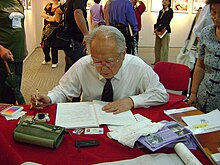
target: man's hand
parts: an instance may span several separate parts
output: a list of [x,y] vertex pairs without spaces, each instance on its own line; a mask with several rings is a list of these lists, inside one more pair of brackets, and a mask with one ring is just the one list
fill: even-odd
[[48,106],[52,103],[51,102],[50,98],[46,95],[42,94],[37,94],[35,93],[31,95],[31,103],[33,107],[33,108],[38,109],[44,109],[42,108]]
[[4,60],[6,60],[9,61],[7,60],[14,61],[13,55],[9,49],[7,49],[0,45],[0,57]]
[[102,110],[108,113],[109,112],[113,112],[113,114],[117,114],[122,112],[127,111],[133,108],[134,104],[133,106],[133,102],[131,98],[124,98],[126,99],[122,99],[109,103],[102,108]]

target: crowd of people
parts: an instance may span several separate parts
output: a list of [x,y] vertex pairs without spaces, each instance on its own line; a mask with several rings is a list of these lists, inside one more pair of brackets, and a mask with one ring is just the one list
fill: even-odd
[[[36,109],[40,109],[51,104],[69,101],[79,100],[83,101],[100,100],[111,102],[102,109],[107,112],[119,113],[137,107],[146,107],[160,105],[165,103],[169,100],[169,96],[164,86],[160,83],[158,75],[154,72],[152,68],[137,56],[132,55],[138,49],[139,33],[142,27],[141,16],[146,9],[145,4],[139,0],[108,0],[104,6],[100,5],[100,0],[94,0],[95,4],[90,9],[90,20],[87,20],[87,0],[67,0],[65,4],[60,4],[58,0],[54,0],[46,5],[41,15],[44,20],[43,34],[53,24],[61,24],[66,28],[69,38],[69,45],[62,50],[65,52],[65,74],[60,80],[59,84],[46,95],[41,94],[37,95],[33,94],[31,100]],[[208,0],[207,5],[210,10],[210,15],[206,15],[212,23],[200,29],[198,40],[198,56],[193,77],[191,92],[188,103],[195,106],[202,111],[207,112],[220,108],[219,73],[220,69],[219,60],[220,53],[219,49],[220,45],[220,4],[218,0]],[[7,103],[16,103],[13,90],[5,82],[8,74],[5,65],[6,60],[12,70],[19,78],[17,83],[20,89],[21,84],[23,60],[26,52],[25,41],[24,20],[23,7],[19,0],[0,1],[0,74],[1,78],[0,83],[0,102]],[[170,23],[173,17],[173,11],[171,7],[171,0],[162,0],[162,8],[159,12],[157,20],[154,25],[155,41],[155,61],[153,65],[160,61],[168,61],[170,36],[171,30]],[[58,50],[51,45],[46,45],[43,39],[41,45],[46,59],[42,62],[43,66],[52,60],[52,68],[57,67],[58,59]],[[198,23],[205,22],[201,18],[195,26],[198,33]],[[12,42],[14,37],[19,38],[16,42]],[[111,98],[106,100],[104,99],[106,94]],[[91,29],[89,29],[89,21],[91,25]],[[14,29],[18,29],[13,33]],[[136,76],[131,77],[131,74]]]

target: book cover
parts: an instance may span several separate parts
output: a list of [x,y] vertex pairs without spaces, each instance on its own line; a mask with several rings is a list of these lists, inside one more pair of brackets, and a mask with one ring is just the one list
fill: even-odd
[[163,28],[158,36],[161,38],[163,38],[167,32],[167,31],[164,27],[164,30]]
[[7,108],[1,112],[1,115],[6,116],[12,116],[23,110],[24,108],[20,106],[11,106]]

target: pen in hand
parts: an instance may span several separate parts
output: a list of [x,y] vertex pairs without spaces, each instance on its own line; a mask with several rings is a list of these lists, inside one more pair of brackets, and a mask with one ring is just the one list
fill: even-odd
[[39,93],[37,88],[36,90],[36,94],[35,92],[36,98],[35,106],[37,107],[38,105],[38,101]]

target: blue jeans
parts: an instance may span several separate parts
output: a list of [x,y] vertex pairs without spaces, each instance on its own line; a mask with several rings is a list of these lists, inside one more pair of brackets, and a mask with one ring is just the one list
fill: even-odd
[[86,55],[85,48],[83,44],[77,41],[73,40],[72,41],[71,47],[68,47],[68,48],[64,50],[66,56],[65,57],[66,64],[65,68],[65,72],[77,61],[82,57]]

